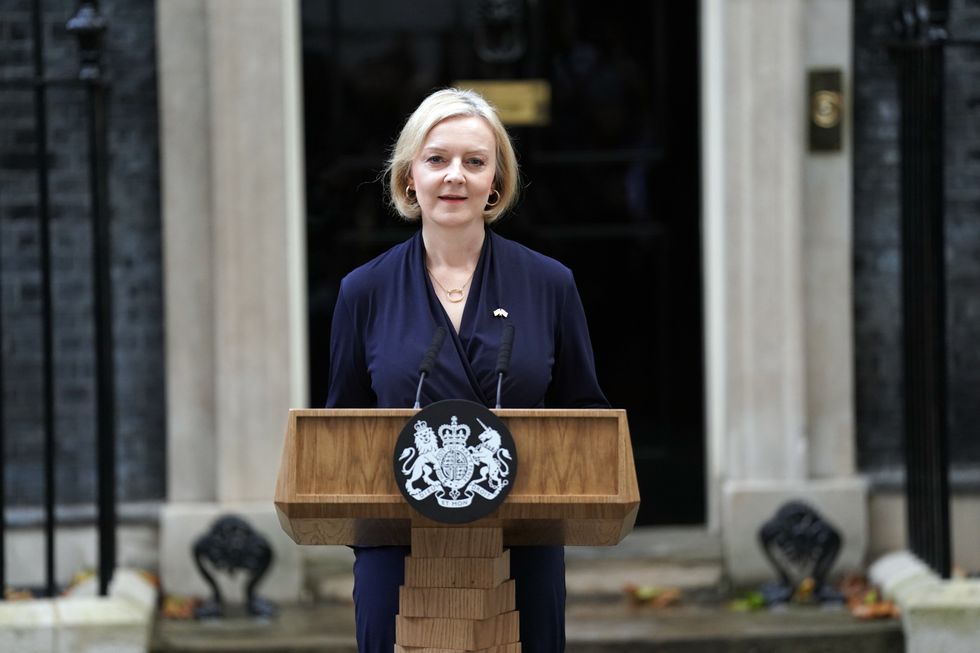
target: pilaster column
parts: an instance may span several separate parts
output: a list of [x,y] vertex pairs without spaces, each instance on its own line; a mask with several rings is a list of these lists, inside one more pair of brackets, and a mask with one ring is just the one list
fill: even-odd
[[851,475],[856,470],[854,401],[852,199],[852,67],[853,13],[852,0],[806,0],[805,39],[806,65],[813,68],[837,68],[843,72],[844,123],[842,151],[826,153],[807,153],[803,162],[803,233],[806,342],[806,388],[810,477],[829,478]]
[[162,192],[162,228],[165,284],[167,415],[167,492],[169,501],[214,501],[218,495],[215,481],[216,449],[214,368],[213,279],[212,190],[209,139],[210,119],[207,23],[205,0],[186,0],[182,2],[166,2],[157,4],[157,30]]
[[242,515],[273,544],[275,563],[261,592],[272,599],[297,600],[300,586],[300,552],[278,525],[272,503],[288,408],[308,406],[306,273],[301,114],[299,0],[170,0],[157,4],[160,88],[167,338],[168,426],[168,500],[161,517],[161,567],[165,584],[175,593],[205,595],[208,590],[190,560],[190,545],[223,513]]
[[307,406],[307,389],[305,213],[303,186],[298,2],[283,0],[211,0],[207,3],[211,89],[210,147],[212,152],[214,333],[218,496],[221,501],[270,500],[273,493],[288,408]]
[[727,479],[803,480],[806,476],[805,375],[803,352],[802,231],[803,98],[804,90],[802,51],[803,0],[735,0],[727,3],[725,46],[725,147],[726,195],[724,220],[726,325],[727,335],[725,389],[727,396]]
[[785,502],[794,498],[810,503],[845,535],[840,567],[859,567],[867,542],[866,487],[854,474],[851,331],[849,138],[842,153],[811,153],[807,145],[807,70],[814,67],[838,67],[850,78],[851,0],[702,0],[703,20],[705,183],[705,293],[711,526],[721,529],[727,573],[737,584],[773,577],[757,542],[757,529]]

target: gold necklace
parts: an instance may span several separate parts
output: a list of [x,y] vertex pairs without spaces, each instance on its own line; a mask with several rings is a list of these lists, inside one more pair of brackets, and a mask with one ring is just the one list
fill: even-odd
[[464,290],[472,278],[475,273],[475,269],[468,279],[463,283],[461,287],[449,289],[442,285],[441,283],[432,271],[427,267],[429,274],[432,279],[446,295],[448,300],[453,303],[457,303],[462,302],[465,297]]

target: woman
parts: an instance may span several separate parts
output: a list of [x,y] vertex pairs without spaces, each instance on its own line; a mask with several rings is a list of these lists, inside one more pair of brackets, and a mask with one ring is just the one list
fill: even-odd
[[[443,326],[450,334],[423,389],[422,405],[448,398],[472,400],[488,406],[495,406],[496,386],[495,366],[504,325],[513,324],[515,331],[510,370],[503,384],[502,403],[505,407],[604,407],[608,405],[596,379],[593,356],[582,305],[570,271],[556,261],[497,235],[487,227],[514,203],[518,187],[518,169],[513,147],[497,114],[482,97],[471,91],[445,89],[428,96],[407,120],[388,163],[389,196],[396,211],[408,220],[421,222],[421,229],[411,238],[344,277],[333,317],[328,407],[411,407],[414,401],[419,365],[437,327]],[[511,574],[516,580],[516,602],[520,615],[522,650],[526,653],[564,651],[564,552],[562,547],[516,547],[511,549]],[[404,582],[405,547],[356,547],[354,591],[357,637],[360,652],[392,652],[399,587]]]

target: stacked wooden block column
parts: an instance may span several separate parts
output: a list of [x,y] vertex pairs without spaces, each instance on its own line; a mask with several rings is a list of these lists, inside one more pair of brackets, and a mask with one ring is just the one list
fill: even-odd
[[515,607],[515,583],[510,577],[509,551],[504,551],[502,530],[498,528],[426,528],[412,528],[412,553],[406,558],[405,585],[400,588],[400,606],[396,624],[396,653],[520,653],[519,617]]

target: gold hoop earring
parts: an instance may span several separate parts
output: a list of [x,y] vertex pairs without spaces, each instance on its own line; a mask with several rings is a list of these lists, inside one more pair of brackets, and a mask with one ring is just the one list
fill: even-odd
[[495,193],[497,197],[495,201],[491,203],[490,201],[489,203],[489,196],[486,205],[490,207],[494,207],[495,206],[499,203],[501,195],[497,189],[492,189],[491,192],[492,194]]
[[415,196],[415,192],[411,185],[407,185],[405,191],[406,196],[411,203],[417,203],[417,199]]

